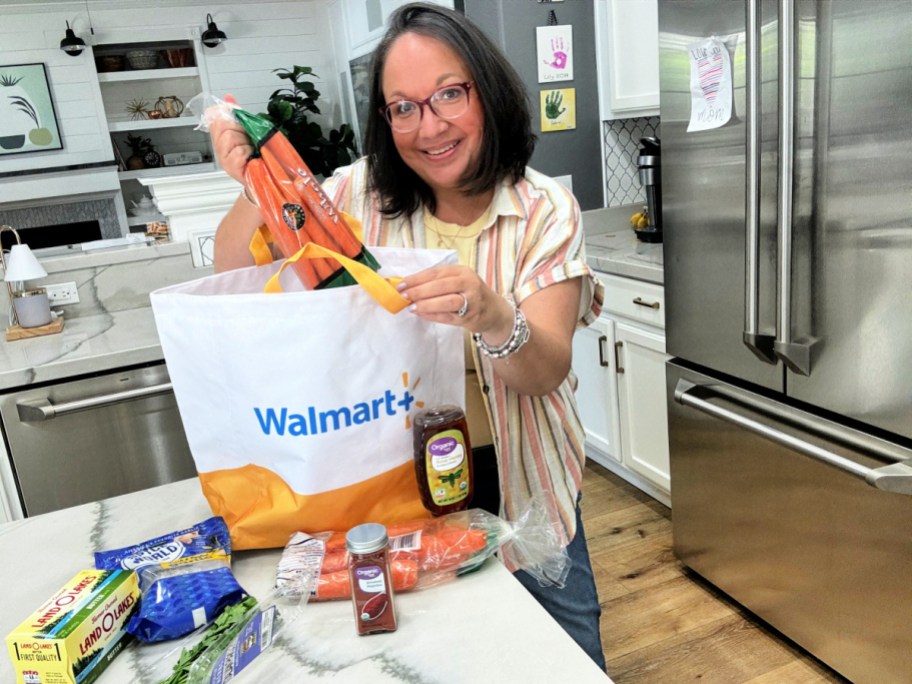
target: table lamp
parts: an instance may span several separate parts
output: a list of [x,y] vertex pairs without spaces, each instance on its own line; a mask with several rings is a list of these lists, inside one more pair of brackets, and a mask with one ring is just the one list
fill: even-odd
[[[53,318],[51,314],[46,288],[24,289],[24,281],[45,277],[47,273],[26,244],[22,243],[18,232],[10,226],[0,226],[0,233],[11,230],[17,242],[11,246],[8,258],[4,251],[0,248],[0,258],[4,271],[4,276],[13,310],[10,331],[16,326],[23,328],[36,328],[50,324]],[[13,283],[22,283],[22,289],[14,289]]]

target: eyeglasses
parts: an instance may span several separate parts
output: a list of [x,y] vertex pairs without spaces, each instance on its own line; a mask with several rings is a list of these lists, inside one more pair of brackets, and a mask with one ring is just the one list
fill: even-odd
[[422,118],[424,106],[427,105],[431,111],[439,117],[445,119],[456,119],[467,111],[469,103],[469,91],[472,86],[472,82],[465,82],[443,86],[435,91],[431,96],[422,100],[398,100],[387,104],[380,110],[394,131],[405,133],[418,129]]

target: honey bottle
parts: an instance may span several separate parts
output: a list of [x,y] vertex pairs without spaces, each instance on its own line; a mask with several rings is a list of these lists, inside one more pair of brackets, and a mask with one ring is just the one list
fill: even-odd
[[459,406],[445,405],[420,411],[414,418],[413,432],[414,459],[418,485],[423,505],[436,517],[468,508],[474,494],[473,465],[470,442],[465,413]]

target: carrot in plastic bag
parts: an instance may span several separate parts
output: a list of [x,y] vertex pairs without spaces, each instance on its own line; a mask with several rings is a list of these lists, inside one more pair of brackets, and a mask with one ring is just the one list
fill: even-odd
[[[255,151],[245,170],[245,180],[276,243],[285,257],[290,257],[310,241],[378,270],[380,265],[361,242],[346,217],[336,209],[297,152],[282,133],[268,120],[240,109],[233,109],[234,116],[243,126],[253,142]],[[305,286],[311,289],[349,285],[356,283],[335,259],[322,258],[311,260],[300,260],[291,266]]]
[[[414,520],[386,526],[390,541],[389,553],[394,589],[401,591],[420,589],[450,581],[478,568],[506,542],[516,540],[517,527],[481,509],[470,509],[434,518]],[[303,544],[318,545],[321,553],[309,555],[309,565],[317,579],[309,600],[318,601],[349,597],[348,563],[349,557],[345,545],[345,531],[312,534],[296,533],[289,541],[277,568],[276,589],[288,588],[287,578],[299,573],[303,563],[296,554]]]
[[[317,579],[310,600],[315,601],[346,599],[351,597],[351,588],[347,567],[333,572],[321,573]],[[391,579],[394,591],[403,592],[415,588],[417,582],[418,572],[417,562],[402,560],[390,560]]]
[[[445,527],[431,532],[425,532],[420,537],[420,544],[416,546],[403,546],[402,540],[407,535],[413,535],[418,529],[405,534],[390,534],[390,560],[409,560],[417,563],[419,571],[427,572],[459,565],[485,551],[487,547],[489,533],[479,529],[462,529],[454,527]],[[348,554],[344,548],[337,548],[327,548],[320,570],[321,574],[336,572],[347,568]]]

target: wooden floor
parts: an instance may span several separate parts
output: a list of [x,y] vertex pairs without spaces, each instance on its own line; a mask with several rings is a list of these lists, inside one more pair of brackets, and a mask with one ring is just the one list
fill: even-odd
[[585,530],[602,607],[601,632],[608,673],[616,684],[672,684],[695,681],[724,684],[808,684],[846,681],[685,568],[672,554],[671,510],[590,460],[584,477],[582,507]]

